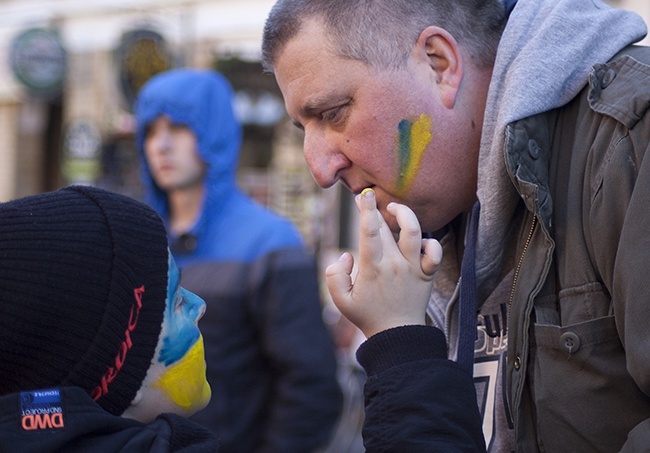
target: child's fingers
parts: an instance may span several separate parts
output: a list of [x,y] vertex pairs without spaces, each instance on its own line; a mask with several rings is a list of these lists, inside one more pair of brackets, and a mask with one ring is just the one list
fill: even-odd
[[420,255],[420,262],[423,273],[428,276],[432,276],[437,269],[442,259],[442,248],[439,242],[434,239],[421,239],[421,249],[425,252]]
[[374,264],[379,262],[383,254],[380,230],[380,215],[377,209],[376,201],[374,191],[369,188],[356,197],[357,204],[360,212],[360,231],[359,254],[360,268],[370,267]]
[[422,235],[418,219],[412,210],[405,205],[393,202],[388,204],[387,211],[391,214],[395,216],[400,229],[398,246],[403,256],[413,265],[419,265],[422,246]]
[[326,283],[329,292],[334,302],[341,311],[344,312],[344,306],[349,305],[351,295],[352,283],[351,277],[354,261],[350,253],[345,252],[338,261],[328,266],[325,271]]

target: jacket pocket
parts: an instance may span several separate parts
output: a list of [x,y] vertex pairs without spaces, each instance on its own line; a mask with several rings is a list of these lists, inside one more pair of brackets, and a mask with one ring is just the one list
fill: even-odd
[[534,325],[534,341],[536,345],[531,352],[530,380],[532,401],[538,432],[538,439],[543,439],[543,451],[618,451],[625,441],[629,431],[642,420],[650,417],[650,399],[638,388],[626,369],[625,354],[616,329],[614,316],[605,316],[566,326]]

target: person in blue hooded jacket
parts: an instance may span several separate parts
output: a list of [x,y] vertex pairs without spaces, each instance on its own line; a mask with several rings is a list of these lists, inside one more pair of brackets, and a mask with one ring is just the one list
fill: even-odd
[[153,76],[140,91],[135,108],[137,124],[137,144],[142,157],[143,179],[147,201],[162,215],[169,233],[170,248],[181,270],[183,287],[202,296],[209,308],[200,325],[204,337],[208,379],[213,391],[211,404],[192,418],[219,434],[221,452],[310,452],[326,445],[340,412],[341,394],[336,378],[336,361],[333,343],[322,319],[315,259],[305,248],[294,225],[248,197],[235,183],[242,131],[232,109],[232,88],[226,79],[216,71],[197,69],[175,69]]

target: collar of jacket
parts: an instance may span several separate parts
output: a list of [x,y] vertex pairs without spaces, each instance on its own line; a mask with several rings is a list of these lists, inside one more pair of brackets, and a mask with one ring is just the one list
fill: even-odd
[[[529,211],[535,213],[544,226],[550,229],[552,221],[553,204],[549,187],[549,161],[551,150],[551,116],[555,113],[551,111],[532,116],[512,123],[505,127],[505,158],[507,172],[521,198]],[[613,117],[628,128],[633,128],[643,116],[650,106],[647,96],[638,95],[647,88],[644,80],[637,75],[647,71],[647,67],[631,56],[649,55],[648,47],[630,46],[622,51],[620,55],[607,63],[594,65],[590,73],[588,95],[589,104],[595,112]]]
[[511,123],[506,127],[505,148],[506,168],[515,188],[529,211],[535,213],[540,221],[549,229],[550,228],[553,209],[549,186],[549,157],[551,148],[549,127],[548,114],[541,114]]

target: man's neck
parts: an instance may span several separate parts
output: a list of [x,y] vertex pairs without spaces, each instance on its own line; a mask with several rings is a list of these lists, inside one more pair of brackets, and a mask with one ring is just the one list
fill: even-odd
[[170,232],[175,235],[181,235],[189,231],[196,223],[200,215],[203,203],[205,192],[203,184],[187,188],[170,191],[167,195],[169,203],[169,224]]

